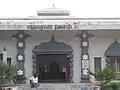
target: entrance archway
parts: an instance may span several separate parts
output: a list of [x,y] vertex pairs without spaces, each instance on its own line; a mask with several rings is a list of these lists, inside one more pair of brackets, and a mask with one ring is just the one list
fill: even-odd
[[40,75],[40,79],[38,80],[43,81],[51,81],[53,82],[57,80],[58,81],[68,81],[73,82],[73,55],[72,53],[73,51],[70,45],[66,45],[65,43],[56,41],[55,40],[54,36],[52,36],[51,40],[47,42],[44,42],[39,45],[36,45],[33,50],[33,73],[38,73],[36,74]]

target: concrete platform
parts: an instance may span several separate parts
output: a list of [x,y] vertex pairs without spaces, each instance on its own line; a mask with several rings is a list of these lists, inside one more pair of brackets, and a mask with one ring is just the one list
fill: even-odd
[[[41,85],[36,88],[31,88],[30,85],[23,85],[19,86],[19,89],[17,90],[100,90],[100,87],[98,86],[90,86],[83,84],[81,84],[77,83],[79,84],[67,83],[58,83],[60,84],[56,83],[41,83],[39,84]],[[96,88],[98,89],[95,89]]]

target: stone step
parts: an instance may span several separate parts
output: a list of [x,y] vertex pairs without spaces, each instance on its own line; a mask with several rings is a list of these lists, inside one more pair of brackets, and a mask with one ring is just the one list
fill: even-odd
[[[72,84],[42,84],[36,88],[31,88],[30,85],[25,85],[19,86],[19,89],[18,90],[100,90],[100,87],[96,86],[95,87],[91,86],[82,85]],[[95,88],[96,88],[97,89],[95,89]]]

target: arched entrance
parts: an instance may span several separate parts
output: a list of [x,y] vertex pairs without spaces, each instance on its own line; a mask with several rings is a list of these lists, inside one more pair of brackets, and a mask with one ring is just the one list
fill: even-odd
[[115,41],[110,45],[109,46],[105,53],[106,59],[106,66],[109,68],[114,69],[116,73],[116,77],[115,80],[120,80],[120,44],[115,38]]
[[51,40],[47,42],[44,42],[39,45],[36,45],[33,50],[33,73],[37,73],[38,76],[39,74],[39,81],[42,82],[61,82],[65,81],[63,82],[69,82],[67,81],[73,82],[72,77],[73,79],[73,57],[72,53],[73,51],[71,47],[71,46],[64,44],[66,43],[55,41],[55,39],[53,35],[51,39]]

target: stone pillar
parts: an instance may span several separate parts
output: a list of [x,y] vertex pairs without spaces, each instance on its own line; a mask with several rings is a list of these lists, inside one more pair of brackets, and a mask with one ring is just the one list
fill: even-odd
[[33,66],[33,70],[32,73],[35,74],[36,74],[36,54],[34,52],[32,56],[33,65],[31,66]]
[[73,79],[73,53],[71,53],[69,54],[70,64],[70,82],[73,83],[74,82]]
[[23,31],[21,30],[22,31],[18,31],[18,33],[14,35],[12,35],[12,38],[17,40],[16,46],[17,48],[17,53],[16,57],[17,63],[17,69],[18,75],[24,75],[25,77],[25,70],[24,66],[25,58],[25,40],[31,36],[29,35]]
[[88,54],[89,43],[88,36],[87,38],[88,32],[86,31],[82,31],[81,36],[81,72],[82,70],[81,75],[81,82],[84,83],[89,82],[89,78],[90,78],[88,73],[89,67],[89,52]]
[[89,78],[90,80],[89,72],[88,74],[90,66],[89,63],[90,63],[89,60],[89,51],[88,53],[89,45],[89,38],[93,37],[93,35],[92,34],[88,34],[88,31],[86,30],[84,31],[82,31],[81,34],[77,34],[77,36],[81,38],[81,83],[86,83],[90,82]]

